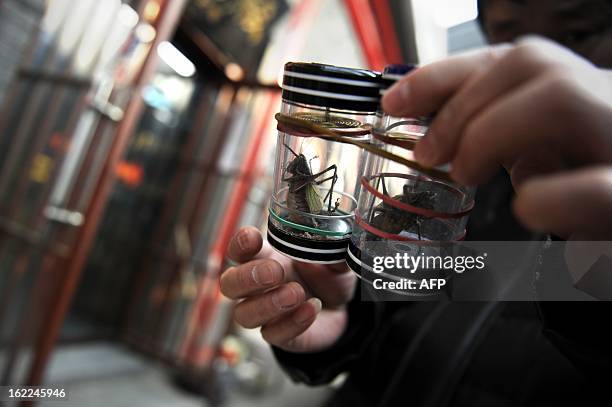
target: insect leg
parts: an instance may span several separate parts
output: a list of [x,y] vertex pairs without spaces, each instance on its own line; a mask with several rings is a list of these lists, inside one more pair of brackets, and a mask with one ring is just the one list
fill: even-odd
[[285,172],[283,175],[282,181],[285,182],[293,182],[299,179],[303,179],[303,176],[299,175],[295,175],[287,177],[283,176],[287,173]]
[[332,182],[331,186],[327,194],[323,199],[324,203],[327,199],[328,201],[328,212],[332,212],[332,198],[334,188],[336,183],[338,179],[337,172],[337,166],[335,165],[331,165],[326,171],[326,172],[332,170],[333,170],[333,175],[323,180],[322,180],[315,182],[319,185],[326,181],[331,180]]
[[[291,192],[296,192],[303,188],[312,182],[309,178],[305,178],[304,176],[296,175],[295,176],[284,178],[283,179],[284,182],[288,182],[291,186],[289,187]],[[298,183],[299,181],[299,183],[297,187],[294,185]]]
[[384,176],[381,176],[381,177],[383,192],[384,195],[389,196],[388,192],[386,187],[385,180]]
[[319,185],[327,181],[332,180],[332,184],[330,189],[324,198],[323,201],[324,202],[329,199],[329,204],[328,208],[331,213],[331,202],[332,198],[331,194],[335,185],[337,181],[338,177],[334,171],[334,175],[333,175],[329,177],[315,182],[315,184]]
[[316,184],[319,185],[325,182],[333,179],[338,177],[335,175],[333,175],[329,177],[318,181],[313,182]]
[[337,200],[333,211],[331,210],[332,200],[333,190],[338,179],[337,173],[337,169],[335,167],[334,172],[333,178],[332,180],[332,184],[328,193],[329,197],[329,202],[328,209],[330,213],[335,211],[338,207],[340,203],[339,199]]
[[423,240],[421,234],[421,228],[422,220],[418,215],[416,219],[417,229],[418,239],[421,240]]
[[[330,189],[327,194],[323,200],[324,203],[326,199],[329,200],[328,207],[329,212],[331,212],[332,200],[332,195],[333,189],[338,178],[337,173],[337,166],[334,164],[318,173],[311,176],[314,183],[319,185],[329,180],[332,180],[332,184]],[[316,177],[317,178],[326,173],[333,170],[333,175],[329,177],[322,180],[316,181]]]
[[291,148],[288,144],[284,143],[283,143],[286,148],[296,157],[298,157],[298,154],[292,149]]
[[313,174],[312,176],[314,181],[315,180],[320,176],[330,171],[334,170],[334,174],[336,174],[337,170],[337,166],[334,164],[316,174]]

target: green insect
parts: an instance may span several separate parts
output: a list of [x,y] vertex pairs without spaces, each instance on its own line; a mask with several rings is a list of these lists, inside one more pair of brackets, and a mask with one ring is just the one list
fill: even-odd
[[[317,223],[314,218],[299,215],[296,211],[304,213],[319,214],[323,211],[323,205],[327,200],[327,210],[328,214],[334,213],[340,205],[339,197],[333,205],[332,202],[333,190],[338,179],[336,164],[332,165],[320,172],[313,174],[310,163],[315,157],[308,161],[304,154],[298,154],[285,143],[285,147],[292,153],[295,158],[288,163],[283,175],[283,181],[288,183],[289,187],[287,197],[287,206],[291,211],[289,219],[298,223],[305,224],[310,226],[317,227]],[[331,180],[331,187],[323,199],[321,199],[317,186],[322,184]],[[322,176],[333,171],[332,175],[323,179],[317,180]]]

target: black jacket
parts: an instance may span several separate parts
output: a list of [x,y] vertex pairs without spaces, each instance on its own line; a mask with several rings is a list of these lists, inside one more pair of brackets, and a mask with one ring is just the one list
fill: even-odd
[[[612,378],[612,320],[607,303],[455,303],[447,302],[379,303],[362,301],[359,292],[348,306],[349,328],[332,348],[316,354],[295,354],[273,349],[284,370],[296,381],[316,385],[328,383],[341,373],[348,372],[347,380],[329,402],[328,406],[470,406],[595,406],[612,405],[612,394],[606,390]],[[515,222],[510,209],[512,189],[505,174],[501,174],[480,191],[470,225],[470,240],[527,240],[530,235]]]
[[[294,354],[275,349],[275,353],[282,366],[294,380],[312,385],[326,384],[343,372],[350,373],[345,383],[329,402],[330,406],[550,406],[587,406],[612,405],[612,395],[605,393],[612,377],[612,331],[607,323],[590,324],[586,315],[600,314],[606,304],[594,303],[543,304],[542,309],[533,303],[462,303],[440,302],[390,303],[362,302],[357,295],[355,300],[349,304],[349,328],[334,347],[316,354]],[[543,325],[541,316],[543,312],[554,317],[556,325]]]

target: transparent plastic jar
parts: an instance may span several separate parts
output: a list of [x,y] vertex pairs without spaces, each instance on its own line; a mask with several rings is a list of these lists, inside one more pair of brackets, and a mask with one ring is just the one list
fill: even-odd
[[[376,278],[398,279],[398,275],[387,275],[373,272],[374,257],[407,255],[411,256],[440,255],[445,249],[443,243],[461,240],[465,237],[468,217],[474,205],[475,188],[455,184],[448,178],[448,169],[443,167],[431,170],[417,170],[367,152],[364,159],[366,163],[361,181],[355,223],[347,254],[347,262],[350,268],[365,280],[371,282]],[[387,151],[413,161],[412,147],[427,133],[429,118],[399,118],[390,116],[379,111],[372,132],[372,142]],[[415,67],[409,66],[394,66],[385,70],[383,77],[390,80],[389,85]],[[446,274],[441,270],[430,270],[421,276],[418,270],[408,276],[413,279],[440,277]],[[400,294],[417,295],[428,295],[417,290],[409,291],[404,290]]]
[[[357,204],[357,191],[364,165],[362,149],[356,146],[320,137],[314,130],[279,120],[275,161],[274,188],[270,204],[267,239],[273,247],[289,257],[308,262],[328,264],[343,262],[354,221],[354,214]],[[339,137],[362,141],[369,141],[383,84],[381,74],[372,71],[306,63],[287,63],[285,67],[282,89],[282,103],[281,114],[286,118],[296,119],[330,130]]]

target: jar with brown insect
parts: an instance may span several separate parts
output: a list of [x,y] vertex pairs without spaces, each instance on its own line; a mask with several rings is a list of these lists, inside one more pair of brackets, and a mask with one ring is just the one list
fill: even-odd
[[285,65],[282,88],[282,108],[276,117],[278,121],[278,135],[275,160],[274,189],[270,204],[267,239],[273,247],[288,256],[302,261],[326,264],[343,262],[354,221],[354,214],[357,204],[356,192],[363,169],[363,152],[358,143],[369,141],[383,84],[381,74],[373,71],[307,63],[289,63]]
[[[439,256],[450,247],[443,243],[461,240],[465,237],[468,216],[474,205],[475,188],[458,185],[451,180],[448,174],[448,167],[434,168],[424,168],[415,161],[412,152],[414,146],[427,133],[429,118],[404,118],[392,117],[379,110],[372,133],[372,142],[387,152],[404,160],[398,162],[369,152],[365,154],[365,171],[360,181],[359,197],[354,228],[347,254],[347,262],[352,270],[359,274],[363,280],[371,282],[380,278],[397,281],[400,276],[391,272],[374,271],[375,258],[406,256],[414,257]],[[389,85],[415,68],[411,66],[394,66],[385,70],[383,77],[389,81]],[[413,270],[409,273],[404,271],[402,276],[411,279],[448,277],[443,270],[428,270],[422,273]],[[426,290],[404,290],[399,294],[419,296],[426,296],[433,293]]]

